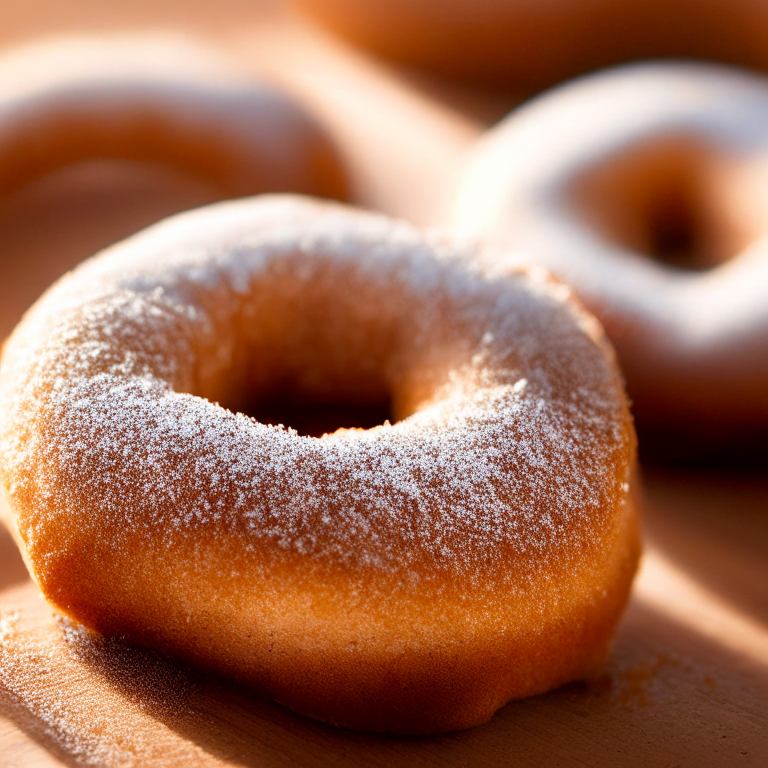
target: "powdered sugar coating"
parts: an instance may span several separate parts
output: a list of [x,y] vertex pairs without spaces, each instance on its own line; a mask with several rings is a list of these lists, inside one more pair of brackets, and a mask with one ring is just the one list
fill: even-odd
[[[542,632],[559,602],[599,601],[605,567],[616,560],[616,540],[633,512],[628,500],[633,434],[619,377],[597,324],[564,296],[564,287],[541,275],[493,273],[493,259],[382,217],[286,196],[219,205],[166,222],[98,256],[61,281],[29,313],[4,352],[0,375],[2,480],[36,577],[49,598],[87,624],[149,640],[165,636],[176,612],[192,621],[195,585],[212,585],[200,604],[213,614],[250,616],[255,634],[269,622],[306,625],[303,643],[327,649],[332,632],[387,635],[389,644],[449,642],[458,621],[473,638],[490,626],[499,636],[531,628]],[[401,420],[369,430],[344,430],[317,439],[263,423],[215,404],[248,390],[257,396],[277,389],[302,397],[374,400],[389,394]],[[129,594],[163,572],[164,625],[137,627],[141,599]],[[92,573],[121,579],[112,595],[103,594]]]
[[[600,393],[615,374],[578,357],[593,342],[574,324],[566,355],[574,391],[562,394],[544,369],[528,371],[530,336],[557,333],[548,324],[552,311],[537,311],[531,304],[555,305],[549,285],[522,275],[492,283],[447,245],[435,251],[405,224],[392,234],[372,215],[362,235],[346,244],[336,232],[346,213],[330,208],[326,219],[302,229],[294,222],[293,202],[274,201],[253,215],[246,204],[230,206],[230,218],[262,235],[265,220],[270,230],[262,243],[252,244],[239,232],[213,247],[197,234],[206,231],[206,220],[185,236],[196,243],[192,255],[176,235],[179,228],[166,225],[149,235],[162,245],[142,251],[146,236],[103,256],[67,278],[27,320],[21,342],[29,356],[29,336],[38,340],[34,375],[21,373],[17,403],[36,397],[53,429],[45,447],[16,434],[4,437],[3,454],[11,495],[33,493],[46,505],[79,515],[73,496],[86,495],[130,530],[133,508],[142,504],[146,526],[163,531],[167,545],[200,526],[215,525],[244,532],[245,547],[265,542],[309,556],[367,567],[406,570],[411,560],[429,558],[434,569],[457,569],[474,578],[477,560],[494,559],[500,545],[519,554],[532,550],[544,556],[556,546],[560,524],[605,505],[604,497],[622,492],[601,456],[590,456],[598,440],[623,447],[617,414],[624,403]],[[246,296],[254,276],[268,271],[285,254],[299,253],[295,277],[312,284],[313,254],[333,253],[334,264],[352,262],[386,292],[386,283],[403,282],[429,319],[436,312],[433,297],[446,295],[464,304],[489,291],[497,306],[471,310],[483,335],[438,403],[393,426],[321,439],[301,437],[284,428],[266,426],[172,387],[192,384],[194,336],[214,334],[217,323],[191,298],[196,290],[219,290],[222,283],[236,295]],[[45,472],[26,477],[29,452],[42,449]],[[331,520],[322,512],[329,494],[338,502],[343,517]],[[491,356],[515,363],[499,372],[489,370]],[[284,483],[262,487],[264,476],[284,479]],[[536,292],[520,306],[521,286]],[[467,379],[479,388],[466,395]],[[172,337],[187,322],[182,339]],[[26,540],[34,543],[35,531],[27,530]],[[287,208],[289,224],[278,221]],[[112,543],[119,548],[120,527]]]

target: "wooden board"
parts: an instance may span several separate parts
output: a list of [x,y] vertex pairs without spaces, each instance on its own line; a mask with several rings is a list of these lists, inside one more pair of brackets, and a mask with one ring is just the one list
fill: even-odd
[[[285,766],[768,766],[768,473],[675,472],[646,469],[646,555],[609,661],[596,679],[505,707],[486,725],[467,732],[432,738],[396,738],[341,731],[294,715],[228,683],[201,677],[198,673],[115,641],[93,641],[57,620],[31,584],[9,536],[0,533],[0,766]],[[478,93],[399,72],[365,58],[286,18],[275,4],[241,0],[175,1],[28,0],[0,6],[0,44],[15,43],[39,32],[162,27],[193,29],[236,56],[245,70],[266,73],[308,101],[326,121],[346,154],[357,202],[427,224],[435,218],[464,152],[483,127],[515,103],[504,93]],[[5,245],[0,260],[0,332],[5,332],[36,293],[65,268],[104,244],[162,215],[204,199],[205,192],[178,180],[119,172],[63,176],[2,201],[0,223]]]

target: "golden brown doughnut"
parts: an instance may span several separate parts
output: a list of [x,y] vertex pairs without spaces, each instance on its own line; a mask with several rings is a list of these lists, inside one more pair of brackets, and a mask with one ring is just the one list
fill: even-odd
[[768,4],[760,0],[488,0],[293,0],[293,4],[343,37],[378,54],[404,64],[420,67],[453,77],[510,84],[527,94],[590,70],[632,60],[663,57],[703,58],[768,70]]
[[[633,487],[634,432],[620,377],[599,325],[551,278],[523,270],[501,274],[482,255],[385,217],[299,198],[274,196],[217,205],[172,218],[100,254],[58,282],[28,313],[4,349],[0,369],[0,473],[6,518],[43,593],[57,609],[99,633],[120,634],[254,686],[295,711],[348,727],[407,733],[441,732],[478,725],[511,698],[534,694],[588,674],[603,658],[636,568],[638,544]],[[258,404],[278,393],[304,403],[390,404],[396,423],[310,437],[233,412],[247,396]]]
[[532,258],[571,284],[590,310],[598,316],[617,349],[640,431],[655,439],[657,449],[714,454],[762,441],[768,422],[768,184],[764,181],[768,152],[768,84],[764,79],[721,67],[661,64],[632,66],[589,77],[556,90],[516,112],[482,138],[470,161],[451,220],[458,231],[512,246],[525,263]]
[[234,72],[215,55],[181,36],[113,36],[64,38],[26,46],[2,55],[0,70],[0,192],[8,192],[29,181],[76,163],[100,159],[164,164],[205,179],[224,197],[243,196],[266,191],[292,191],[332,197],[345,196],[345,181],[339,158],[320,125],[288,96]]

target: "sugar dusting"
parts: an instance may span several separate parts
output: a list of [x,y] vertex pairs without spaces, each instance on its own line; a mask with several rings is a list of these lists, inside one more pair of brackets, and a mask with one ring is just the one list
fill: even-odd
[[[629,437],[619,427],[623,406],[613,372],[594,343],[589,321],[561,303],[562,286],[521,274],[495,277],[470,253],[373,216],[354,223],[343,209],[331,207],[316,221],[308,205],[276,199],[260,205],[236,204],[179,225],[163,225],[91,262],[56,286],[27,319],[4,362],[3,387],[2,473],[9,495],[23,509],[46,509],[46,517],[26,513],[19,522],[32,559],[58,557],[45,546],[46,528],[61,516],[120,548],[125,537],[146,534],[161,542],[158,557],[201,528],[240,537],[244,551],[290,552],[304,557],[308,568],[322,562],[401,573],[407,582],[417,573],[448,572],[470,582],[501,561],[520,577],[532,561],[539,572],[547,559],[562,563],[575,544],[594,548],[607,512],[626,491],[626,477],[616,478],[613,459],[627,453]],[[262,280],[267,292],[285,274],[306,291],[330,270],[354,283],[373,281],[380,296],[376,323],[392,325],[404,293],[413,335],[401,360],[381,362],[384,376],[409,376],[445,339],[433,331],[449,307],[462,343],[430,404],[397,424],[314,439],[231,412],[190,391],[206,390],[202,377],[224,377],[232,354],[223,338]],[[227,314],[210,308],[209,295],[225,295],[233,307]],[[205,375],[196,357],[209,350]],[[284,351],[302,363],[302,348]],[[315,346],[327,344],[321,333],[314,340]]]

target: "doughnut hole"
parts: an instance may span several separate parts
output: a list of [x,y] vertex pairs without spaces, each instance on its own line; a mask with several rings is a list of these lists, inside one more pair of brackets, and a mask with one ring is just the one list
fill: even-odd
[[665,265],[682,270],[705,271],[728,261],[743,251],[760,236],[768,206],[765,194],[758,193],[756,174],[739,158],[687,137],[656,139],[619,150],[580,174],[572,186],[572,201],[577,209],[577,216],[584,216],[601,238],[606,238],[618,246],[650,257]]
[[[354,350],[338,339],[331,341],[321,333],[310,333],[311,324],[303,325],[297,316],[293,317],[295,335],[286,328],[283,334],[251,345],[245,339],[239,354],[240,366],[228,375],[235,384],[220,400],[220,404],[235,413],[242,413],[266,425],[281,425],[294,430],[301,436],[318,437],[344,429],[369,429],[387,423],[395,423],[406,414],[395,415],[392,393],[381,375],[377,355]],[[291,350],[283,366],[276,358],[281,338]],[[348,348],[349,356],[343,354]]]
[[470,334],[461,324],[445,316],[445,307],[421,313],[403,288],[381,285],[353,264],[344,270],[330,261],[307,271],[301,256],[282,275],[271,274],[256,283],[236,314],[231,361],[201,387],[192,391],[237,413],[243,413],[264,424],[281,425],[296,430],[300,436],[320,437],[344,429],[370,429],[380,425],[398,423],[433,403],[467,355],[465,338]]
[[254,400],[238,410],[262,423],[270,425],[281,425],[294,429],[300,436],[320,437],[325,434],[331,434],[340,429],[370,429],[376,426],[395,422],[390,400],[367,403],[360,403],[353,401],[341,402],[275,395],[269,399]]

